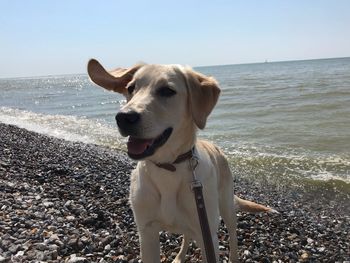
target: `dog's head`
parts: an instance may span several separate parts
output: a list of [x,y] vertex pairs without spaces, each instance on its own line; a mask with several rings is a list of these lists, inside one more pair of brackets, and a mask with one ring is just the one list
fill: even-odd
[[108,72],[104,69],[98,61],[91,59],[88,64],[88,73],[92,81],[103,88],[123,94],[128,101],[115,116],[120,133],[124,136],[129,136],[128,151],[129,156],[134,159],[151,159],[157,155],[157,162],[168,156],[175,157],[184,150],[188,150],[193,144],[197,127],[201,129],[205,127],[206,121],[217,101],[220,90],[215,80],[196,72],[191,69],[177,65],[137,65],[128,69],[118,69]]

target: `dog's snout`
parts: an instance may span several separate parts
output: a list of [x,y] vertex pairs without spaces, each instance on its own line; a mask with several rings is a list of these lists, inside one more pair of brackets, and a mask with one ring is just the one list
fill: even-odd
[[120,128],[124,128],[129,127],[138,123],[140,119],[140,114],[134,111],[131,111],[127,112],[119,112],[116,116],[116,120],[117,124]]

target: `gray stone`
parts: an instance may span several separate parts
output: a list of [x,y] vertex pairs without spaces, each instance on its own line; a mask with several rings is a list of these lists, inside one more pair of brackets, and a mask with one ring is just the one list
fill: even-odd
[[41,250],[39,251],[43,251],[48,250],[48,246],[44,243],[36,243],[35,245],[36,249]]
[[15,256],[18,257],[22,257],[23,256],[25,252],[22,250],[20,252],[19,250]]
[[54,205],[54,203],[53,202],[45,201],[47,202],[43,202],[43,205],[48,208],[55,206]]
[[57,234],[52,234],[49,239],[50,242],[54,241],[59,240],[59,238]]
[[8,250],[13,254],[14,254],[20,249],[21,245],[11,245]]
[[106,250],[107,252],[111,250],[111,245],[109,244],[105,246],[104,248],[105,252]]
[[36,257],[35,259],[39,261],[44,261],[46,260],[46,256],[44,252],[42,251],[36,251],[36,253],[35,257]]
[[71,222],[75,220],[75,217],[71,215],[67,216],[66,215],[66,220],[69,222]]
[[58,256],[58,251],[57,250],[53,250],[51,253],[51,256],[52,260],[56,260]]
[[77,257],[76,254],[72,254],[72,256],[71,254],[67,262],[68,263],[83,263],[88,262],[86,258],[84,257]]
[[54,244],[50,245],[49,244],[48,248],[51,252],[52,251],[58,250],[58,245]]

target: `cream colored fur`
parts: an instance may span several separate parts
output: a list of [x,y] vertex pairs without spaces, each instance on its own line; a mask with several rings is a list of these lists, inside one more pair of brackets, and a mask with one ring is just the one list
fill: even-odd
[[[174,262],[184,262],[186,253],[190,240],[195,240],[203,252],[204,248],[193,192],[190,188],[192,176],[188,161],[176,164],[176,173],[158,167],[154,163],[172,163],[180,155],[190,150],[194,145],[199,158],[199,163],[196,173],[203,186],[204,198],[218,263],[218,241],[217,232],[221,216],[226,224],[230,238],[230,262],[238,262],[237,246],[235,201],[237,206],[247,211],[270,211],[269,208],[235,197],[233,192],[234,182],[227,162],[223,153],[215,146],[209,142],[198,140],[196,134],[198,128],[204,128],[206,120],[217,100],[219,93],[218,85],[215,80],[195,72],[191,69],[176,65],[138,65],[136,69],[132,68],[127,70],[119,69],[108,74],[97,61],[93,60],[89,62],[88,70],[90,77],[94,82],[106,88],[124,94],[127,98],[127,104],[120,110],[126,112],[131,110],[142,114],[139,134],[140,138],[153,138],[159,136],[167,127],[172,127],[173,131],[168,141],[151,156],[138,162],[137,166],[131,175],[130,194],[130,201],[139,233],[141,245],[141,258],[144,263],[155,263],[160,261],[159,231],[165,230],[174,233],[184,234],[182,246]],[[157,90],[165,85],[176,91],[176,95],[168,98],[162,98],[157,95]],[[131,85],[136,85],[133,94],[127,94],[126,89]],[[203,262],[207,262],[204,254],[202,252]]]

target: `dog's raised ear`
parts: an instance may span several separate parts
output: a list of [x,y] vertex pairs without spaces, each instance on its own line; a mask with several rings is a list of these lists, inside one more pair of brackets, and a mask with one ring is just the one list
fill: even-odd
[[215,79],[211,77],[208,77],[192,70],[193,69],[186,69],[185,74],[187,83],[189,98],[189,104],[193,119],[198,128],[202,129],[205,127],[207,118],[213,109],[217,102],[220,93],[220,89]]
[[87,69],[90,79],[96,84],[108,90],[120,93],[125,95],[127,92],[126,85],[132,80],[133,76],[138,69],[143,66],[140,64],[136,65],[128,69],[119,68],[115,70],[107,72],[99,62],[95,59],[91,59],[88,63]]

